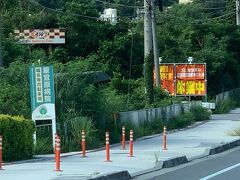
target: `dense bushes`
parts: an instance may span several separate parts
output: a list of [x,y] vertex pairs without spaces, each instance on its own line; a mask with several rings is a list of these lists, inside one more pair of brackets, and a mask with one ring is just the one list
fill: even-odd
[[208,119],[209,119],[209,117],[211,114],[211,112],[207,110],[208,109],[202,107],[198,105],[194,105],[196,106],[192,106],[190,110],[191,114],[192,112],[193,117],[193,121],[202,121]]
[[33,152],[33,140],[34,126],[33,122],[29,120],[25,120],[23,117],[18,117],[14,116],[14,117],[7,115],[0,115],[0,133],[3,137],[3,157],[4,161],[11,161],[32,158]]
[[235,100],[231,99],[227,100],[222,100],[217,102],[216,107],[215,113],[219,113],[220,114],[224,113],[228,113],[229,111],[235,107],[236,107],[237,103]]

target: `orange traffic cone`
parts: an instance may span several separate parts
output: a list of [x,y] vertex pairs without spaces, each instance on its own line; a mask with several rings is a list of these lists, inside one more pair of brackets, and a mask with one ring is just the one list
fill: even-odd
[[164,126],[163,137],[163,150],[167,150],[167,145],[166,132],[166,126]]
[[129,144],[130,148],[129,153],[129,157],[133,157],[133,130],[130,130],[130,139]]
[[125,126],[122,126],[122,140],[121,145],[122,143],[122,149],[125,149],[126,142],[125,137]]
[[106,161],[104,162],[111,162],[110,159],[110,152],[109,139],[109,132],[106,132]]
[[55,164],[56,162],[56,167],[55,171],[61,171],[60,168],[60,150],[61,152],[60,147],[61,146],[60,143],[61,145],[60,141],[60,137],[57,137],[56,142],[56,147],[55,154],[56,160]]

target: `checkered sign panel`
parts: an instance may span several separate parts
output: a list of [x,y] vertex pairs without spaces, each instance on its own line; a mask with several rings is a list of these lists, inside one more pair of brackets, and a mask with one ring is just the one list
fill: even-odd
[[32,30],[28,29],[22,30],[24,31],[16,30],[14,31],[15,35],[15,37],[18,41],[19,43],[26,44],[64,44],[65,42],[65,29],[34,29]]

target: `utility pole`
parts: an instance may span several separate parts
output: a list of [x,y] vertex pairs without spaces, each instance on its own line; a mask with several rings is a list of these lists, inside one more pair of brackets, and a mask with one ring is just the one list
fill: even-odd
[[155,9],[154,0],[151,1],[152,11],[152,31],[153,43],[154,59],[155,72],[156,84],[157,87],[160,87],[160,80],[159,63],[159,57],[158,46],[157,41],[156,26],[155,13]]
[[238,27],[240,24],[240,18],[239,5],[239,0],[236,0],[236,23]]
[[144,75],[146,91],[147,99],[150,104],[153,102],[153,51],[152,34],[152,30],[151,13],[152,9],[151,8],[151,0],[144,0]]
[[152,51],[153,50],[152,43],[152,37],[151,20],[151,0],[144,0],[144,53],[145,57],[149,55]]

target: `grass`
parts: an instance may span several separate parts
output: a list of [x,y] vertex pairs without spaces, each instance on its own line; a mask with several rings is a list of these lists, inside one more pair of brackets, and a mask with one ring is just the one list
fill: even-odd
[[236,103],[234,100],[226,100],[224,101],[219,101],[216,105],[216,111],[215,109],[214,113],[222,114],[227,113],[232,109],[235,108],[237,104]]
[[240,127],[233,129],[229,132],[228,133],[229,135],[234,136],[240,136]]

